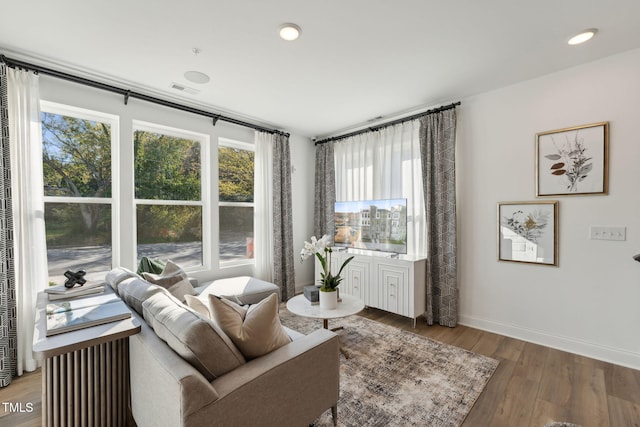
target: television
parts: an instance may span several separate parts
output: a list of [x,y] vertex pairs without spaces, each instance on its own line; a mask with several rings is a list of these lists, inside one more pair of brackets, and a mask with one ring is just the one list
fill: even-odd
[[407,199],[384,199],[382,200],[341,201],[335,202],[334,215],[335,221],[334,246],[402,254],[407,254]]

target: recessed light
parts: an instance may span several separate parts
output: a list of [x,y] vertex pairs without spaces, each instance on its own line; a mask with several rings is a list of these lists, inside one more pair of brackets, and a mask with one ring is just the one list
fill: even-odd
[[591,29],[587,29],[572,37],[568,40],[568,44],[571,45],[575,45],[583,43],[589,40],[594,37],[597,32],[597,29],[593,28]]
[[282,39],[287,41],[291,41],[295,40],[299,37],[301,33],[301,29],[298,25],[291,23],[287,23],[280,26],[279,30],[279,34]]
[[188,71],[184,73],[184,77],[188,80],[194,83],[200,84],[204,84],[209,82],[211,78],[207,75],[201,72],[197,71]]

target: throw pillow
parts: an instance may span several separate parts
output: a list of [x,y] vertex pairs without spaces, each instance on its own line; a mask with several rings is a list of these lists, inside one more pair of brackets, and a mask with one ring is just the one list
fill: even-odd
[[119,284],[127,279],[132,278],[138,278],[139,276],[135,273],[123,267],[116,267],[107,273],[105,278],[105,282],[110,285],[113,289],[115,293],[119,295]]
[[153,295],[160,292],[167,292],[166,289],[143,280],[139,276],[122,281],[118,287],[120,296],[125,303],[139,314],[143,315],[142,305],[144,301]]
[[148,325],[153,329],[157,336],[167,343],[174,351],[203,374],[208,381],[212,381],[216,378],[240,366],[245,363],[245,359],[232,342],[214,322],[201,316],[181,303],[168,293],[162,292],[152,296],[143,302],[143,316]]
[[141,274],[145,272],[150,273],[157,274],[161,274],[166,264],[166,263],[159,259],[153,259],[146,257],[141,257],[137,270],[137,274]]
[[213,295],[209,295],[209,308],[212,318],[231,339],[247,359],[257,358],[285,345],[292,341],[281,324],[278,314],[278,303],[276,294],[272,294],[258,303],[250,306],[241,306],[227,299],[219,299]]
[[202,315],[204,317],[210,319],[211,317],[209,309],[207,305],[200,299],[196,296],[190,295],[185,295],[186,304],[195,311]]
[[185,295],[197,295],[191,284],[186,273],[181,268],[171,261],[168,261],[160,275],[149,273],[142,273],[143,277],[149,282],[160,286],[168,290],[171,294],[182,302],[185,302]]

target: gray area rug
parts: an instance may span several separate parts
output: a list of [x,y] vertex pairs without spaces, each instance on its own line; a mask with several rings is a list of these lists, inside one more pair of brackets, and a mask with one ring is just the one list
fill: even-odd
[[[340,395],[338,406],[339,426],[460,426],[498,365],[496,360],[358,316],[351,316],[346,318],[329,321],[329,328],[343,326],[344,330],[337,331],[344,349],[350,357],[346,359],[341,354]],[[293,315],[283,307],[280,312],[282,324],[306,334],[322,326],[322,321]],[[327,411],[316,421],[315,426],[333,426],[331,412]]]

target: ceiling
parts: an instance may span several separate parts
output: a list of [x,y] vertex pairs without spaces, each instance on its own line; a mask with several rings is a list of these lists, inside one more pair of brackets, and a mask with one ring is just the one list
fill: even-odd
[[[86,0],[0,0],[0,54],[116,83],[121,87],[180,101],[231,116],[310,137],[323,137],[344,131],[378,117],[388,118],[457,101],[463,98],[621,52],[640,47],[640,0],[481,0],[402,0],[393,2],[388,0],[115,0],[100,3]],[[277,33],[280,24],[291,21],[302,27],[302,35],[295,43],[281,40]],[[600,32],[589,42],[575,47],[565,43],[572,34],[596,26]],[[184,79],[185,71],[198,70],[212,77],[208,84],[195,84]],[[195,95],[178,92],[170,87],[173,82],[199,90]]]

